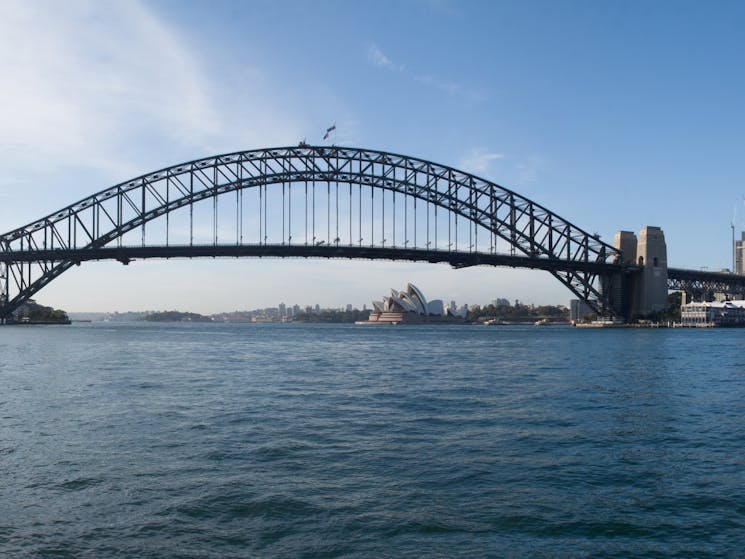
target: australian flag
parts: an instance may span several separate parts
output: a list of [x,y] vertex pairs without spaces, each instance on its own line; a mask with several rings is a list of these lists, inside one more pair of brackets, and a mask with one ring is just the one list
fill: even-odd
[[330,134],[330,133],[336,129],[336,127],[335,122],[333,125],[326,129],[325,135],[323,136],[323,140],[327,140]]

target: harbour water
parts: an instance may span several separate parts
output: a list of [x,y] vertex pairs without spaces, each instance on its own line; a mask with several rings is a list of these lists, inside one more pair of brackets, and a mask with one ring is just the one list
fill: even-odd
[[83,324],[62,327],[3,327],[0,336],[0,557],[33,557],[742,557],[745,553],[745,361],[743,330],[584,330],[561,327],[420,326],[368,328],[349,325]]

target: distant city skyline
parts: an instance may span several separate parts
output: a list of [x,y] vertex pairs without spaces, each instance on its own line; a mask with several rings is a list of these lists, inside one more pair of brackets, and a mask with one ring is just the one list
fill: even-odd
[[[5,82],[0,92],[0,233],[18,227],[110,185],[167,165],[224,152],[306,142],[378,148],[443,163],[492,180],[534,200],[609,243],[619,229],[638,232],[646,224],[664,229],[670,266],[718,269],[732,267],[731,224],[735,205],[737,237],[744,224],[745,76],[741,71],[745,40],[745,4],[740,2],[606,3],[531,1],[476,2],[432,1],[357,3],[276,1],[202,3],[165,0],[104,3],[77,1],[61,3],[8,0],[0,26],[0,66]],[[574,296],[547,272],[484,267],[455,270],[443,265],[359,261],[208,259],[135,262],[126,267],[113,262],[85,263],[63,274],[35,297],[41,303],[72,311],[121,311],[142,308],[182,308],[205,314],[221,313],[235,304],[250,308],[274,305],[283,298],[331,306],[338,300],[360,307],[383,289],[412,281],[432,296],[472,303],[504,297],[542,304],[567,304]]]
[[[365,310],[371,310],[376,299],[372,299],[361,304],[348,303],[341,303],[322,305],[317,302],[307,303],[289,302],[281,301],[277,304],[257,307],[253,308],[237,306],[220,310],[215,312],[205,312],[199,314],[214,315],[222,315],[234,313],[256,313],[264,311],[276,311],[278,315],[290,315],[305,312],[309,312]],[[518,299],[511,300],[504,297],[495,297],[485,301],[461,301],[451,298],[443,300],[443,304],[450,308],[495,306],[511,306],[519,304],[541,306],[531,301],[522,301]],[[193,312],[194,309],[185,307],[181,308],[152,307],[154,308],[126,309],[79,310],[70,311],[74,314],[137,314],[168,311]]]
[[[372,303],[363,303],[360,307],[351,303],[323,306],[318,303],[304,304],[279,302],[279,304],[272,306],[252,308],[242,308],[228,309],[212,313],[198,313],[210,316],[223,316],[239,314],[266,315],[273,315],[290,318],[303,313],[312,313],[354,311],[370,311],[374,309]],[[522,305],[529,306],[541,306],[529,301],[511,300],[502,297],[483,302],[458,302],[454,300],[442,301],[446,306],[454,310],[459,308],[474,309],[491,306],[497,307]],[[72,315],[78,317],[90,315],[102,316],[131,315],[144,315],[149,313],[174,312],[194,312],[190,308],[154,308],[152,309],[136,309],[111,311],[107,310],[99,311],[70,311]],[[577,300],[572,300],[571,304],[576,304]],[[570,307],[567,305],[555,305],[560,306]]]

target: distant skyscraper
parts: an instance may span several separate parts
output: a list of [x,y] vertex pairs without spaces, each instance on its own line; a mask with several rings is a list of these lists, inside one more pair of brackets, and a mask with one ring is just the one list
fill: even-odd
[[280,318],[281,317],[286,317],[287,315],[287,311],[286,306],[284,303],[280,303],[278,309]]
[[571,299],[570,302],[570,321],[578,321],[588,316],[591,316],[594,312],[589,306],[586,302],[578,299]]
[[734,273],[742,275],[745,275],[745,232],[741,232],[741,239],[735,241],[734,254]]

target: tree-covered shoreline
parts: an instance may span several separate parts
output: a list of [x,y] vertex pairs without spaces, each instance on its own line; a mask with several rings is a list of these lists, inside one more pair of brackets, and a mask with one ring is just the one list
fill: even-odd
[[13,319],[16,324],[70,324],[70,319],[65,311],[51,307],[41,305],[30,299],[16,310],[13,314]]

